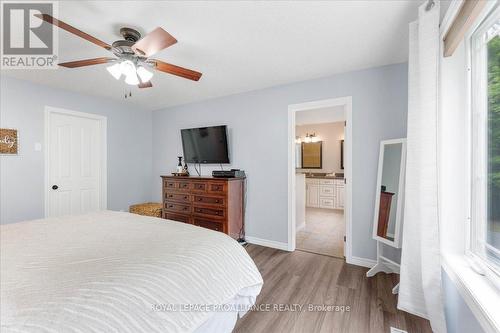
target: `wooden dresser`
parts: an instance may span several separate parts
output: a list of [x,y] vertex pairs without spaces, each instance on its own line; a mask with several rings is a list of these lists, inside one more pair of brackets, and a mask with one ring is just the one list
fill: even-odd
[[191,224],[225,233],[236,239],[238,238],[243,227],[244,184],[245,178],[239,178],[189,177],[167,176],[162,176],[163,188],[162,192],[163,196],[163,218]]

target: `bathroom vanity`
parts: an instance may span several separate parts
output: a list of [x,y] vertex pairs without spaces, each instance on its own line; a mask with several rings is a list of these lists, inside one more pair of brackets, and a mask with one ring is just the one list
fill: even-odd
[[344,178],[340,176],[319,174],[312,173],[310,174],[306,174],[306,207],[324,208],[331,209],[344,209],[344,195],[345,185]]

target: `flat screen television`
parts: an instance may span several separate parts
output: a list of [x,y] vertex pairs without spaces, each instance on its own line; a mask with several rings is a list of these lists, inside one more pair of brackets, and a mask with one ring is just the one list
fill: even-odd
[[220,126],[206,127],[197,128],[183,129],[181,131],[184,158],[186,162],[191,163],[218,164],[225,164],[229,163],[227,136],[227,129],[225,125]]

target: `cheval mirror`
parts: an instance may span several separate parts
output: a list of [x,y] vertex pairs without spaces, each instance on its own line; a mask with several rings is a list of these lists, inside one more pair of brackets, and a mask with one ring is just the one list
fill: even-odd
[[[373,229],[373,237],[377,242],[377,262],[366,274],[367,277],[375,276],[378,272],[393,273],[399,273],[400,267],[402,229],[403,225],[404,196],[405,186],[406,152],[406,139],[385,140],[381,142],[380,147],[374,216]],[[399,283],[391,290],[395,295],[399,290]]]
[[373,238],[379,241],[396,248],[400,248],[404,203],[404,193],[406,161],[406,139],[395,139],[381,141],[380,147],[378,171],[373,230]]

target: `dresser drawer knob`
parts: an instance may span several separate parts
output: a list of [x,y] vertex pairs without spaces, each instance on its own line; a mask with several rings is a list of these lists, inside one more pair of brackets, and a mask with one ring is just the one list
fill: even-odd
[[188,209],[188,207],[183,207],[183,209],[184,211]]
[[170,205],[167,207],[172,208],[173,208],[173,205]]
[[198,201],[202,201],[204,199],[202,198],[198,198]]
[[188,196],[184,196],[184,199],[187,200],[188,198]]
[[214,201],[217,203],[219,203],[219,200],[217,199]]

